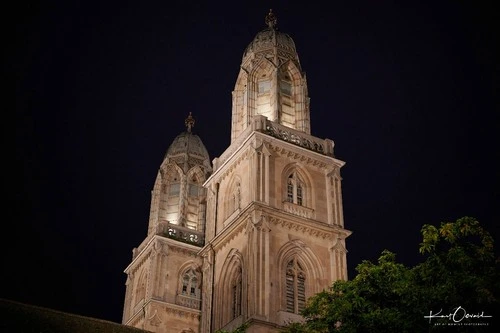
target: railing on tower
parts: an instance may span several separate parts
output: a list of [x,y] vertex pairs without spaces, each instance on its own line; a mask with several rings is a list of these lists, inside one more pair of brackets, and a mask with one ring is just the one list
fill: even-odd
[[328,139],[321,139],[308,134],[267,120],[265,127],[263,132],[276,138],[324,155],[330,156],[334,157],[333,150],[333,141]]
[[162,236],[169,238],[186,243],[201,247],[204,246],[204,234],[201,232],[166,221],[159,221],[157,225],[156,234]]
[[327,156],[334,157],[334,142],[329,139],[321,139],[308,134],[280,124],[276,122],[269,121],[265,116],[258,115],[253,117],[251,124],[234,140],[229,148],[219,157],[213,160],[214,167],[214,171],[218,169],[236,150],[240,148],[245,141],[253,131],[264,133],[280,140],[288,142],[314,152]]

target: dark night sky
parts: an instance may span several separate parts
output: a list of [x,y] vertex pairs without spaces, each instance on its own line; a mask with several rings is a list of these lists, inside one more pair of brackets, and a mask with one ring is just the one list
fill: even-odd
[[498,12],[480,2],[434,1],[399,4],[389,1],[328,2],[328,7],[308,1],[296,6],[287,1],[225,2],[201,1],[199,5],[189,1],[57,1],[22,3],[17,14],[15,47],[7,67],[15,76],[16,138],[16,176],[12,181],[17,207],[9,220],[4,218],[1,297],[68,312],[120,322],[124,298],[125,268],[130,263],[132,251],[146,236],[151,191],[158,168],[170,143],[184,128],[184,120],[190,111],[196,119],[195,132],[202,138],[212,158],[219,156],[230,143],[231,97],[243,52],[258,31],[264,28],[264,16],[271,7],[277,16],[279,29],[290,34],[295,41],[303,70],[307,73],[311,110],[312,135],[335,140],[336,157],[347,162],[342,170],[345,226],[354,232],[347,241],[350,277],[362,259],[375,260],[384,248],[397,253],[398,260],[410,266],[422,259],[418,253],[421,225],[453,220],[466,215],[475,217],[499,240],[499,173],[498,169],[499,95]]

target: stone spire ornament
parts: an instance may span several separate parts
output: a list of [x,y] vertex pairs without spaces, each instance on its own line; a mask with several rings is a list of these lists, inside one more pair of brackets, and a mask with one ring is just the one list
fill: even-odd
[[185,125],[187,129],[188,132],[191,133],[192,129],[193,126],[194,128],[195,120],[192,116],[192,114],[190,111],[189,114],[187,118],[185,120]]
[[275,29],[277,24],[277,18],[272,11],[272,9],[270,9],[269,13],[266,15],[265,20],[266,25],[271,29]]

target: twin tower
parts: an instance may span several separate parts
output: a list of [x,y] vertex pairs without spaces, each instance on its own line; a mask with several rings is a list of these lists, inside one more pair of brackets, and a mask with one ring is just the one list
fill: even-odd
[[185,122],[187,130],[178,135],[168,149],[157,175],[152,192],[149,222],[146,239],[133,251],[132,261],[125,271],[127,276],[123,318],[124,324],[155,332],[174,333],[214,333],[218,330],[230,331],[247,322],[247,332],[276,332],[288,322],[302,320],[300,313],[309,297],[329,287],[337,279],[347,279],[345,239],[352,233],[344,228],[340,170],[344,162],[334,158],[334,141],[311,136],[310,104],[305,73],[301,67],[294,42],[289,35],[278,30],[276,16],[270,11],[265,20],[267,27],[258,33],[245,50],[232,96],[232,115],[231,144],[222,155],[211,161],[203,142],[193,131],[194,120],[190,113]]

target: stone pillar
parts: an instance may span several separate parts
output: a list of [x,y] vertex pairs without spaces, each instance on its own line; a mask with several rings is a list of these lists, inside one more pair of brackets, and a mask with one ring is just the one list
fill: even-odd
[[203,264],[202,268],[203,278],[202,297],[201,316],[201,332],[212,332],[212,320],[213,298],[213,292],[214,294],[213,285],[214,263],[214,252],[211,246],[210,246],[203,255]]

